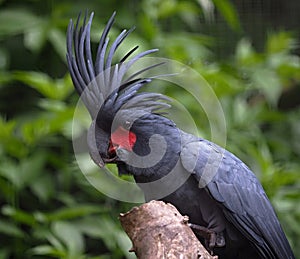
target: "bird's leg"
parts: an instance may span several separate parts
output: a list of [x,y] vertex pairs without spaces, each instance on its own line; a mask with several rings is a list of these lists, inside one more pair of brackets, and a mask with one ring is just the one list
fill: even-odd
[[216,237],[216,233],[210,230],[209,229],[202,226],[190,223],[189,224],[189,225],[195,233],[196,233],[200,236],[205,240],[205,245],[209,250],[211,254],[212,252],[212,251],[215,246]]
[[217,233],[209,229],[202,226],[190,223],[189,224],[189,225],[192,229],[195,232],[203,238],[204,238],[206,247],[207,247],[212,254],[214,247],[220,247],[225,246],[225,239],[223,233],[224,232]]

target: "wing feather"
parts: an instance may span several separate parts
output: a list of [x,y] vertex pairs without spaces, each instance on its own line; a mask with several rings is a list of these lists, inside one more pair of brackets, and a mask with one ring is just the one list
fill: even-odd
[[251,241],[263,258],[294,258],[292,251],[271,204],[261,185],[256,177],[246,165],[234,155],[218,146],[208,141],[202,139],[198,139],[187,143],[182,152],[181,159],[184,166],[196,179],[200,184],[204,179],[205,183],[204,188],[208,191],[212,198],[218,202],[226,218],[230,222],[250,241]]

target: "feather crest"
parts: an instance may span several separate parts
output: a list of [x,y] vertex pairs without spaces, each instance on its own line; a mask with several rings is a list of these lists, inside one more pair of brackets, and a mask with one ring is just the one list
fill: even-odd
[[70,21],[67,32],[67,63],[74,86],[79,95],[80,95],[92,118],[97,120],[101,125],[101,121],[111,121],[116,113],[125,104],[129,107],[137,109],[146,110],[150,112],[157,112],[170,106],[164,102],[169,99],[156,94],[150,93],[137,94],[137,91],[146,84],[151,82],[151,78],[143,78],[141,74],[155,67],[162,65],[162,63],[154,64],[144,67],[130,74],[129,70],[138,60],[159,50],[151,49],[137,54],[129,59],[130,56],[137,50],[138,46],[133,48],[117,63],[113,65],[113,60],[116,50],[134,29],[127,30],[123,30],[109,47],[108,35],[114,23],[116,12],[114,12],[107,23],[100,38],[94,63],[91,47],[91,42],[90,38],[91,32],[91,24],[95,13],[91,13],[89,19],[86,12],[81,25],[81,14],[79,14],[75,26],[72,20]]

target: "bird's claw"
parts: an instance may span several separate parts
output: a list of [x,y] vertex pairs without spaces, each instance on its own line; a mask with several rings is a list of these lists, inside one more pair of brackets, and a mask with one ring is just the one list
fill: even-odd
[[222,247],[225,246],[225,241],[224,232],[218,232],[220,233],[216,233],[216,239],[215,243],[216,245],[214,246],[218,247]]
[[217,233],[209,229],[195,224],[189,223],[189,225],[192,229],[195,232],[202,237],[205,241],[205,245],[212,255],[212,252],[215,247],[221,247],[225,246],[225,240],[224,233],[222,232]]

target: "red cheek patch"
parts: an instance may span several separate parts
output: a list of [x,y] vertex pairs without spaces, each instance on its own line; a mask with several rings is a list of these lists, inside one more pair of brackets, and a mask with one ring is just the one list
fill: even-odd
[[111,135],[111,142],[109,150],[111,152],[115,151],[118,147],[123,148],[131,152],[136,141],[136,135],[132,132],[127,130],[122,127],[118,127]]

